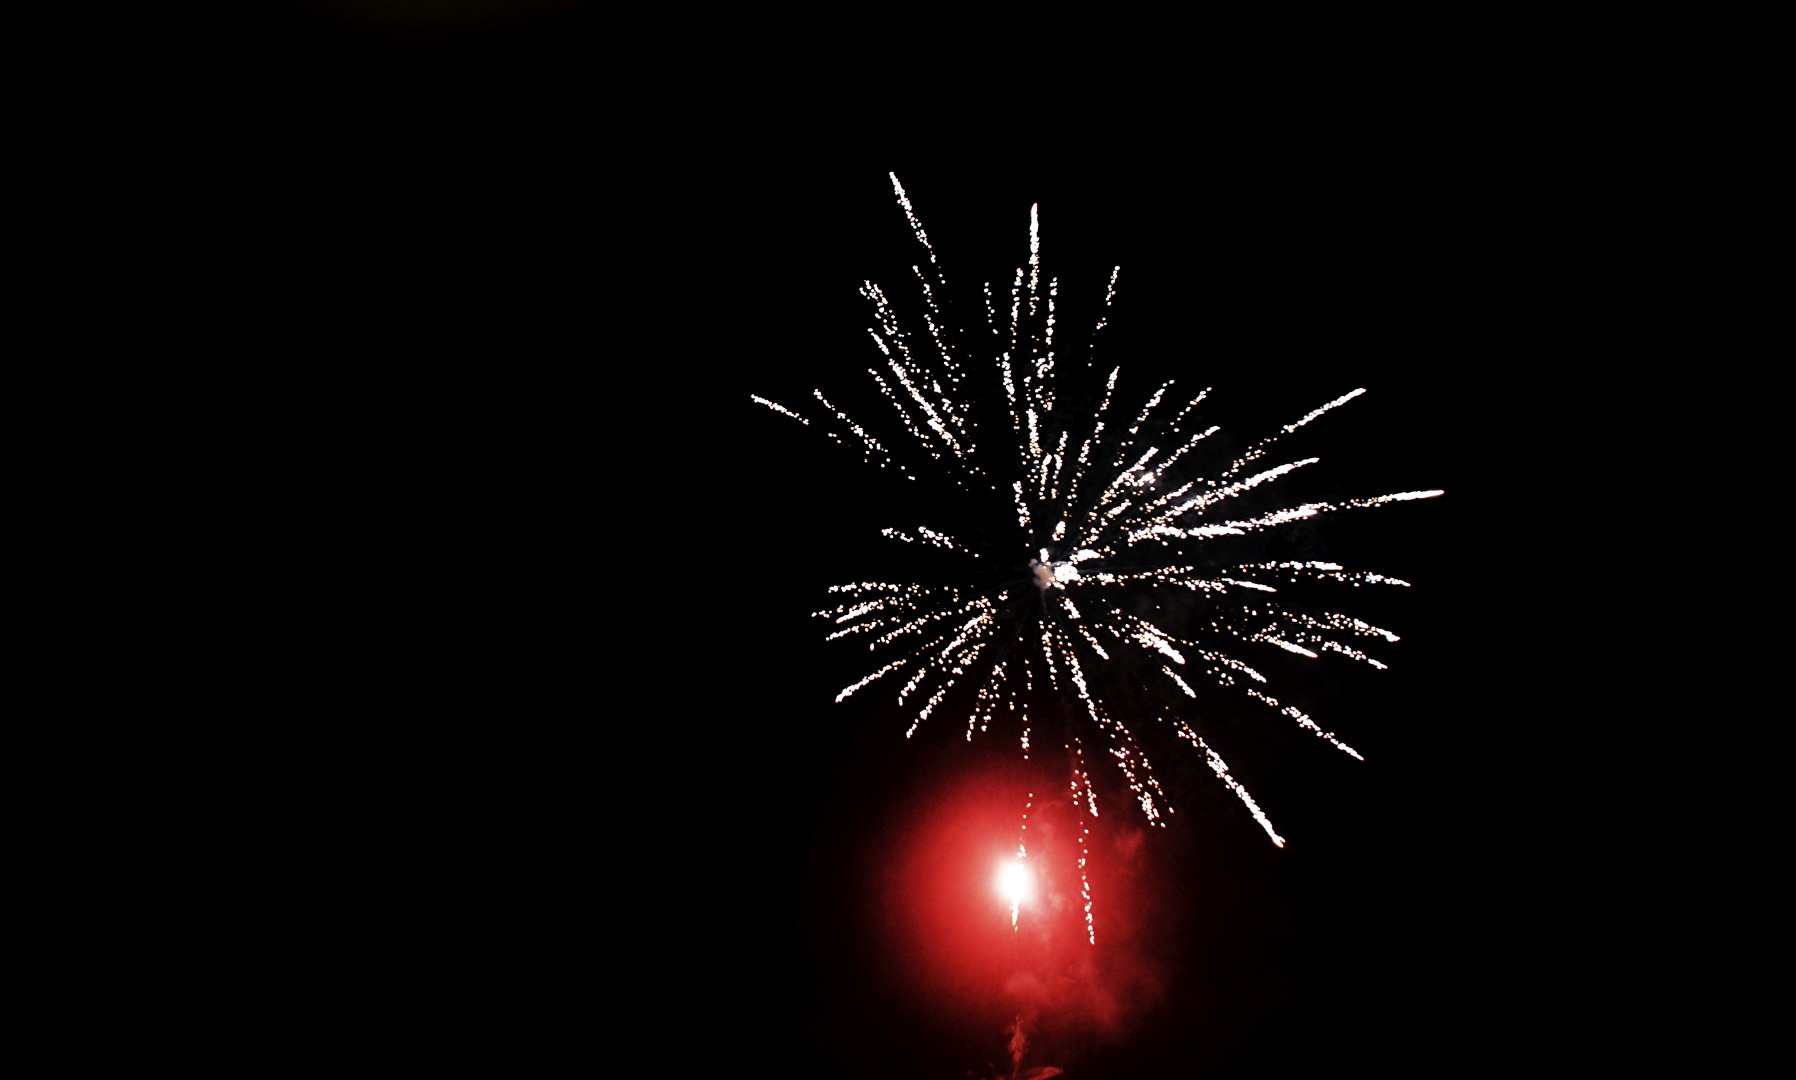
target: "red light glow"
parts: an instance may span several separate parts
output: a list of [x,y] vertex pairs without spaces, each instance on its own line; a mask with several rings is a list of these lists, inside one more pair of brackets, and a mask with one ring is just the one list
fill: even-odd
[[[1031,1026],[1031,1060],[1055,1060],[1055,1040],[1121,1039],[1151,1012],[1168,977],[1146,914],[1150,909],[1186,910],[1189,900],[1169,901],[1139,825],[1105,829],[1083,814],[1060,782],[1033,803],[1028,820],[1027,857],[1019,857],[1019,806],[1028,790],[1006,755],[1012,748],[993,742],[989,751],[954,744],[934,771],[920,774],[879,817],[880,831],[845,841],[858,860],[854,876],[870,885],[863,910],[847,913],[858,927],[843,944],[865,951],[874,995],[867,1011],[895,1030],[968,1031],[982,1047],[1027,1011]],[[1099,945],[1090,944],[1085,919],[1080,839],[1090,826],[1091,893],[1099,899]]]

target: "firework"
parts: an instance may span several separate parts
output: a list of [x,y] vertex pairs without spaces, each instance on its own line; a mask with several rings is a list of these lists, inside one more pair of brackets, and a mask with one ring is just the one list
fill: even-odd
[[1236,538],[1270,534],[1325,515],[1438,496],[1437,489],[1288,504],[1269,501],[1287,479],[1319,459],[1276,456],[1279,441],[1356,399],[1363,389],[1341,394],[1257,440],[1240,444],[1201,419],[1210,390],[1185,391],[1169,380],[1124,405],[1120,368],[1098,363],[1122,271],[1111,268],[1087,338],[1064,348],[1059,280],[1044,277],[1039,209],[1031,207],[1027,262],[997,287],[987,282],[967,310],[955,300],[915,208],[894,174],[893,190],[925,257],[913,270],[921,293],[917,320],[907,324],[884,289],[869,281],[861,288],[873,311],[875,414],[856,419],[819,389],[802,405],[752,396],[758,405],[819,431],[876,467],[917,483],[945,485],[935,505],[975,508],[948,521],[914,521],[883,529],[919,573],[831,586],[828,640],[858,643],[872,654],[871,668],[836,697],[887,691],[908,714],[906,735],[948,712],[968,737],[1013,720],[1026,758],[1035,739],[1037,690],[1061,695],[1072,720],[1058,733],[1071,761],[1068,791],[1083,815],[1099,812],[1087,757],[1109,757],[1146,821],[1160,826],[1170,810],[1144,743],[1176,740],[1198,754],[1278,847],[1285,839],[1189,715],[1201,688],[1224,691],[1280,715],[1349,756],[1361,755],[1301,709],[1276,696],[1262,657],[1269,649],[1314,660],[1326,652],[1383,669],[1368,649],[1398,640],[1394,633],[1352,616],[1287,599],[1320,587],[1405,586],[1403,580],[1312,558],[1228,557]]

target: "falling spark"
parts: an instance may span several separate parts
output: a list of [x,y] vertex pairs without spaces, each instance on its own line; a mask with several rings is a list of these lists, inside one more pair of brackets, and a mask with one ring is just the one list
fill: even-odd
[[[1397,641],[1397,635],[1349,615],[1302,606],[1286,594],[1342,586],[1408,586],[1405,580],[1322,561],[1261,559],[1227,565],[1212,541],[1266,533],[1324,516],[1440,496],[1438,488],[1266,508],[1266,493],[1319,461],[1315,455],[1268,463],[1281,440],[1365,394],[1361,388],[1339,395],[1205,471],[1192,464],[1210,452],[1221,426],[1198,424],[1194,415],[1211,391],[1180,392],[1170,380],[1153,390],[1128,424],[1112,422],[1111,408],[1127,383],[1119,366],[1097,383],[1097,339],[1109,322],[1121,267],[1111,270],[1089,346],[1061,371],[1059,280],[1043,280],[1040,206],[1030,208],[1027,266],[1015,269],[1003,306],[984,285],[981,327],[954,331],[942,271],[910,198],[894,174],[892,188],[927,262],[913,269],[922,284],[925,334],[906,329],[885,290],[868,281],[860,291],[873,307],[877,363],[868,370],[894,421],[884,441],[815,391],[823,412],[806,413],[753,394],[751,401],[860,451],[865,462],[916,479],[931,475],[987,502],[992,529],[978,540],[921,522],[883,530],[889,540],[962,558],[970,574],[958,585],[879,580],[831,587],[839,602],[814,614],[832,621],[831,638],[859,637],[897,652],[837,695],[838,702],[875,684],[896,684],[898,704],[914,708],[907,739],[940,708],[965,709],[966,735],[987,730],[998,711],[1019,719],[1024,758],[1029,758],[1034,687],[1049,686],[1062,694],[1087,937],[1096,943],[1086,846],[1099,803],[1086,762],[1086,736],[1102,745],[1149,824],[1163,826],[1170,811],[1142,743],[1152,734],[1194,748],[1277,847],[1286,844],[1267,815],[1187,717],[1165,702],[1200,698],[1194,682],[1243,696],[1358,760],[1362,756],[1302,711],[1261,688],[1270,680],[1247,659],[1270,649],[1311,662],[1328,652],[1384,670],[1362,644]],[[995,550],[989,537],[1017,536],[1015,550]],[[990,388],[970,383],[981,366],[996,379]],[[1122,688],[1099,689],[1100,674],[1116,676]],[[998,565],[1015,567],[1008,577],[988,573]],[[1098,404],[1080,407],[1082,387]]]

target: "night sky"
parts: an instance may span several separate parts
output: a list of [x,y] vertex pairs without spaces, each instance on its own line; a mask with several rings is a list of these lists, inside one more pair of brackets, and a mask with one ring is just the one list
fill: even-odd
[[[298,370],[343,384],[346,423],[379,431],[367,509],[421,543],[384,552],[394,567],[423,559],[460,584],[428,601],[481,676],[449,663],[437,672],[458,779],[425,785],[444,800],[440,845],[466,833],[467,998],[457,1005],[498,1062],[551,1045],[602,1062],[647,1053],[655,1067],[616,1074],[956,1079],[1005,1059],[1006,1023],[1028,1012],[1031,1065],[1060,1065],[1069,1077],[1270,1077],[1335,1066],[1392,1077],[1496,1075],[1536,1039],[1564,983],[1536,970],[1518,997],[1567,847],[1537,842],[1553,803],[1577,785],[1551,762],[1552,700],[1520,687],[1551,654],[1515,629],[1541,613],[1518,554],[1538,449],[1497,457],[1507,442],[1554,438],[1530,312],[1558,294],[1511,271],[1536,232],[1516,174],[1420,111],[1349,122],[1319,107],[1274,127],[1210,114],[1185,139],[1143,138],[1125,123],[1131,101],[1040,128],[929,115],[828,116],[820,100],[854,88],[730,82],[696,103],[665,82],[616,79],[606,64],[629,50],[583,5],[544,5],[544,16],[444,29],[347,21],[308,4],[268,39],[274,243],[288,284],[277,348]],[[912,305],[916,249],[885,175],[902,178],[954,289],[1005,278],[1027,255],[1029,205],[1040,203],[1046,271],[1061,276],[1065,341],[1081,345],[1112,265],[1123,266],[1102,364],[1124,369],[1118,404],[1132,410],[1165,378],[1212,390],[1207,416],[1246,440],[1361,385],[1371,392],[1293,438],[1291,454],[1316,452],[1321,490],[1350,497],[1438,486],[1445,498],[1338,515],[1295,535],[1292,551],[1410,580],[1413,589],[1356,592],[1343,607],[1398,632],[1384,673],[1326,658],[1275,689],[1367,756],[1357,763],[1260,707],[1220,711],[1203,729],[1289,841],[1279,851],[1194,754],[1154,757],[1176,814],[1169,829],[1145,829],[1104,766],[1091,857],[1098,946],[1044,911],[1014,934],[989,882],[1031,787],[1045,838],[1066,827],[1065,771],[1051,741],[1026,770],[1011,735],[962,739],[952,713],[908,739],[888,693],[831,701],[868,667],[811,617],[835,581],[904,577],[907,558],[877,532],[924,499],[820,436],[749,402],[751,392],[795,404],[814,386],[852,396],[874,358],[863,278]],[[1077,891],[1062,862],[1047,892]]]

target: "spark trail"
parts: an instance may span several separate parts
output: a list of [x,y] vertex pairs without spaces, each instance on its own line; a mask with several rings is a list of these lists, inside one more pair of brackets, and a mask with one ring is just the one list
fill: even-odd
[[[1197,753],[1278,847],[1284,837],[1190,717],[1202,687],[1240,695],[1357,760],[1359,752],[1273,691],[1264,658],[1272,651],[1313,660],[1328,652],[1383,669],[1368,649],[1398,635],[1358,618],[1286,599],[1290,591],[1408,585],[1401,579],[1312,559],[1227,558],[1231,538],[1275,532],[1295,522],[1437,496],[1435,488],[1329,501],[1268,504],[1269,494],[1320,459],[1277,455],[1279,442],[1366,393],[1356,388],[1217,458],[1221,427],[1198,421],[1210,390],[1181,391],[1168,379],[1131,411],[1118,411],[1122,369],[1096,366],[1122,268],[1111,269],[1089,340],[1068,359],[1061,353],[1059,280],[1043,279],[1039,207],[1031,207],[1027,261],[999,290],[986,283],[974,329],[959,332],[943,272],[907,193],[893,174],[893,191],[927,260],[912,268],[921,286],[921,330],[905,325],[884,289],[865,281],[877,359],[867,370],[884,405],[878,422],[854,420],[819,391],[801,408],[753,396],[752,401],[860,453],[864,461],[914,481],[941,481],[979,505],[973,540],[940,523],[911,522],[883,530],[907,552],[958,560],[957,581],[873,580],[831,586],[835,604],[814,614],[831,622],[828,638],[861,642],[876,656],[871,671],[836,697],[887,690],[910,715],[907,738],[939,712],[955,710],[969,740],[1001,716],[1020,725],[1023,755],[1030,755],[1031,710],[1043,711],[1031,688],[1051,688],[1070,765],[1069,793],[1082,819],[1099,813],[1088,760],[1100,753],[1116,768],[1145,820],[1159,826],[1171,810],[1144,745],[1181,743]],[[1084,894],[1087,935],[1096,943],[1088,882]],[[1079,863],[1084,879],[1086,821],[1081,820]]]

